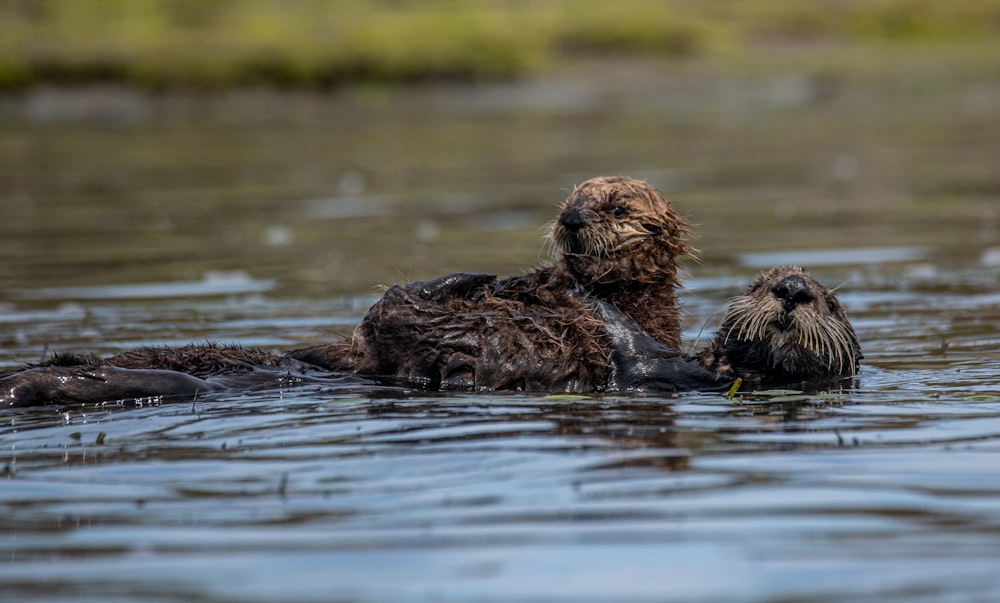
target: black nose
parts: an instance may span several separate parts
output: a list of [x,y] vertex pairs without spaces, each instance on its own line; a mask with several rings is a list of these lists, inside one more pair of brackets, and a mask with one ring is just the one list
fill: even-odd
[[569,230],[576,231],[582,228],[586,224],[578,208],[574,207],[570,207],[561,213],[559,220],[560,225]]
[[814,298],[810,292],[807,284],[801,276],[793,275],[784,279],[772,288],[772,292],[783,304],[785,310],[790,311],[799,305],[806,304],[812,302]]

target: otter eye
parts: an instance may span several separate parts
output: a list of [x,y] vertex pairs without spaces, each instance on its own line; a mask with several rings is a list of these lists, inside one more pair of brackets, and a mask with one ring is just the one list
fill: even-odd
[[836,305],[834,301],[829,299],[825,301],[828,309],[831,313],[835,313],[836,309]]
[[626,214],[626,210],[623,206],[619,205],[613,208],[613,216],[616,218],[622,218]]

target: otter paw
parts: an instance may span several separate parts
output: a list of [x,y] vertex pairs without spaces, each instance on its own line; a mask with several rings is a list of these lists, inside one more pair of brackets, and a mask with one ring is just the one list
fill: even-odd
[[463,299],[470,299],[475,292],[496,281],[496,275],[485,273],[463,273],[450,274],[424,281],[416,281],[409,283],[404,286],[407,293],[418,296],[426,300],[441,301],[458,298]]

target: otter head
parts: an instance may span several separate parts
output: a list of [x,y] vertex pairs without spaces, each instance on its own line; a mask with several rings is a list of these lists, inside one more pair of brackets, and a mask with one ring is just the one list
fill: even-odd
[[813,378],[855,374],[862,356],[860,346],[850,323],[834,292],[825,287],[800,267],[783,267],[773,269],[754,280],[742,295],[730,302],[713,347],[724,349],[732,368],[739,374],[744,369],[771,379],[782,378]]
[[614,286],[631,283],[679,285],[676,258],[680,255],[692,255],[693,251],[682,239],[689,233],[686,221],[657,190],[642,181],[620,176],[594,178],[579,185],[564,203],[551,231],[551,237],[561,255],[560,260],[578,283],[585,286],[600,285]]

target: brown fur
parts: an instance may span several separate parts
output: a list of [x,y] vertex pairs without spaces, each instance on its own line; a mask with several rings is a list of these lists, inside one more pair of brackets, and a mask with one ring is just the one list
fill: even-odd
[[752,282],[742,294],[731,301],[713,341],[697,358],[702,365],[717,373],[730,373],[751,384],[801,381],[827,377],[853,376],[858,369],[862,353],[855,333],[835,293],[798,266],[771,269]]
[[669,348],[680,350],[680,318],[675,289],[681,286],[677,257],[693,256],[694,251],[684,240],[690,234],[686,221],[659,192],[644,182],[624,177],[593,178],[577,187],[563,205],[560,216],[553,224],[551,237],[561,255],[556,265],[556,270],[563,271],[590,297],[609,301],[631,317],[651,335]]
[[393,286],[371,309],[356,331],[352,342],[362,345],[354,371],[361,374],[394,376],[435,389],[514,390],[529,391],[595,391],[606,381],[607,351],[602,324],[575,298],[562,288],[552,289],[546,285],[547,271],[538,271],[527,277],[499,282],[477,290],[470,296],[435,299],[412,287]]

